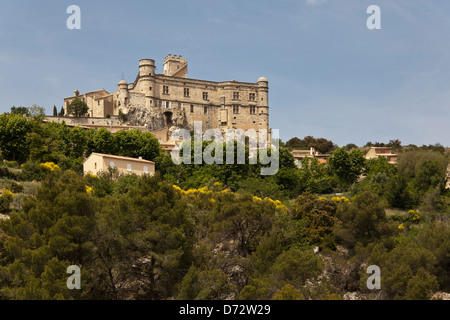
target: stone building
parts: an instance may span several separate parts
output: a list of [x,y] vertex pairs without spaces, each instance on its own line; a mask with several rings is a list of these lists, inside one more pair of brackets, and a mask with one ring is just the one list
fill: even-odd
[[188,66],[187,59],[176,55],[168,55],[163,62],[163,74],[155,74],[155,61],[151,59],[142,59],[139,63],[139,71],[134,83],[127,83],[124,79],[118,83],[118,90],[111,94],[104,90],[91,92],[81,95],[75,90],[75,96],[64,99],[66,111],[67,105],[77,96],[86,102],[89,108],[87,117],[98,117],[115,116],[121,114],[126,115],[128,125],[147,127],[151,131],[166,129],[166,140],[169,140],[170,132],[177,128],[192,129],[195,121],[201,121],[203,130],[218,128],[222,130],[231,129],[254,130],[266,129],[270,136],[269,123],[268,80],[262,76],[254,83],[231,81],[218,82],[188,78]]

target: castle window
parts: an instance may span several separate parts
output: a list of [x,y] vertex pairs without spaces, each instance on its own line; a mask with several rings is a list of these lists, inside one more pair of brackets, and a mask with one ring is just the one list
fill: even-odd
[[112,160],[109,165],[112,169],[113,168],[115,167],[115,164]]
[[152,87],[149,87],[149,91],[153,90],[152,89]]
[[100,105],[100,101],[98,101],[98,105]]
[[203,100],[208,100],[208,93],[207,92],[203,92]]
[[255,93],[249,93],[249,101],[255,101],[256,97]]
[[250,106],[250,114],[256,114],[256,106]]
[[184,97],[189,97],[189,88],[184,88]]
[[132,165],[131,164],[127,164],[127,171],[130,172],[132,171]]
[[163,94],[167,94],[165,95],[169,94],[169,87],[167,86],[163,86]]
[[239,92],[233,92],[233,100],[239,100]]
[[144,173],[147,174],[148,172],[148,166],[144,166]]
[[194,105],[190,105],[190,113],[194,113]]
[[237,105],[233,105],[233,112],[234,114],[238,114],[239,112],[239,106]]
[[178,110],[181,110],[181,103],[178,103]]
[[162,108],[162,101],[158,101],[158,104],[159,108]]
[[207,114],[208,112],[208,110],[206,106],[204,106],[204,114]]
[[170,108],[170,102],[165,102],[165,108],[168,109]]

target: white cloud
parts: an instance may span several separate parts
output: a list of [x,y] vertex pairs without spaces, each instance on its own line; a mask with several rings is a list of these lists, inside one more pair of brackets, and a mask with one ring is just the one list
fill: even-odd
[[326,2],[328,0],[306,0],[306,3],[309,5],[315,6],[317,5],[321,5],[321,4]]

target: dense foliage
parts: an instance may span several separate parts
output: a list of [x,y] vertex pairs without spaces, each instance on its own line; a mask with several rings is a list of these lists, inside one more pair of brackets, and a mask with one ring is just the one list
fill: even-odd
[[[281,148],[278,157],[280,170],[273,176],[261,176],[262,163],[250,164],[250,151],[246,148],[245,164],[174,164],[169,155],[162,151],[153,135],[136,131],[123,131],[113,134],[105,129],[96,130],[72,129],[63,124],[44,123],[38,113],[29,114],[18,112],[0,116],[0,147],[4,161],[0,169],[0,299],[343,299],[347,292],[356,292],[368,299],[430,299],[437,291],[450,292],[450,259],[449,190],[445,188],[448,155],[425,148],[410,148],[401,153],[396,167],[382,157],[367,162],[359,148],[335,148],[328,164],[321,164],[315,159],[304,158],[299,169],[287,148]],[[157,164],[156,176],[122,175],[111,169],[96,176],[82,174],[82,161],[93,152],[109,153],[152,160]],[[366,287],[367,265],[377,265],[381,268],[382,290],[371,291]],[[81,267],[81,290],[69,290],[66,285],[67,269],[71,264]],[[226,144],[218,146],[226,157]],[[210,142],[203,142],[202,151],[210,146]]]

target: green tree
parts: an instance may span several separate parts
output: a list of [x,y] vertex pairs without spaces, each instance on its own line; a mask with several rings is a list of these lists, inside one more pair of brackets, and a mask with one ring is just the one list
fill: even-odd
[[74,116],[75,117],[83,117],[86,115],[89,110],[89,108],[86,103],[79,98],[77,96],[67,107],[67,113]]
[[20,115],[24,115],[29,116],[30,114],[30,112],[28,108],[24,107],[18,107],[12,106],[10,112],[11,110],[11,114]]
[[406,290],[405,299],[412,300],[429,300],[435,291],[436,292],[439,286],[435,276],[428,273],[422,266],[417,272],[415,276],[411,278],[408,282],[407,288]]
[[113,135],[113,142],[117,147],[116,149],[117,155],[136,158],[141,157],[147,160],[154,161],[160,154],[160,146],[157,140],[154,135],[148,132],[143,132],[137,129],[135,130],[122,130],[118,132]]
[[358,149],[354,149],[350,152],[347,151],[345,147],[337,148],[333,153],[332,157],[329,158],[328,162],[332,170],[336,175],[340,183],[342,189],[346,188],[352,184],[357,181],[358,178],[362,172],[365,162],[364,156],[362,152]]
[[356,196],[352,202],[348,202],[338,206],[337,215],[338,219],[342,222],[335,230],[335,235],[337,240],[349,247],[354,247],[358,241],[365,245],[372,241],[376,241],[393,233],[386,217],[385,205],[375,193],[368,191]]
[[259,241],[264,234],[272,229],[275,215],[275,205],[268,200],[260,201],[253,201],[252,197],[248,195],[236,196],[229,194],[223,194],[216,199],[221,205],[215,206],[211,218],[210,224],[214,233],[213,234],[215,239],[220,240],[226,238],[235,239],[238,245],[239,254],[243,257],[247,257],[250,253],[254,251]]
[[177,298],[181,300],[223,300],[235,295],[237,289],[235,285],[229,283],[227,276],[224,272],[215,269],[211,270],[200,270],[195,267],[191,267],[183,279],[181,285],[180,292]]
[[54,104],[53,111],[53,115],[55,118],[58,114],[58,112],[56,107]]
[[336,203],[333,201],[325,199],[318,199],[316,195],[304,193],[293,202],[293,207],[291,213],[297,222],[294,226],[296,228],[295,232],[297,233],[296,240],[299,244],[322,245],[334,249],[335,247],[333,233],[334,227],[337,222],[336,212],[337,208]]
[[22,163],[26,161],[29,155],[30,141],[28,136],[32,129],[32,122],[27,118],[19,114],[14,114],[10,115],[6,114],[2,114],[0,117],[0,148],[2,151],[3,158],[7,160],[17,161]]

